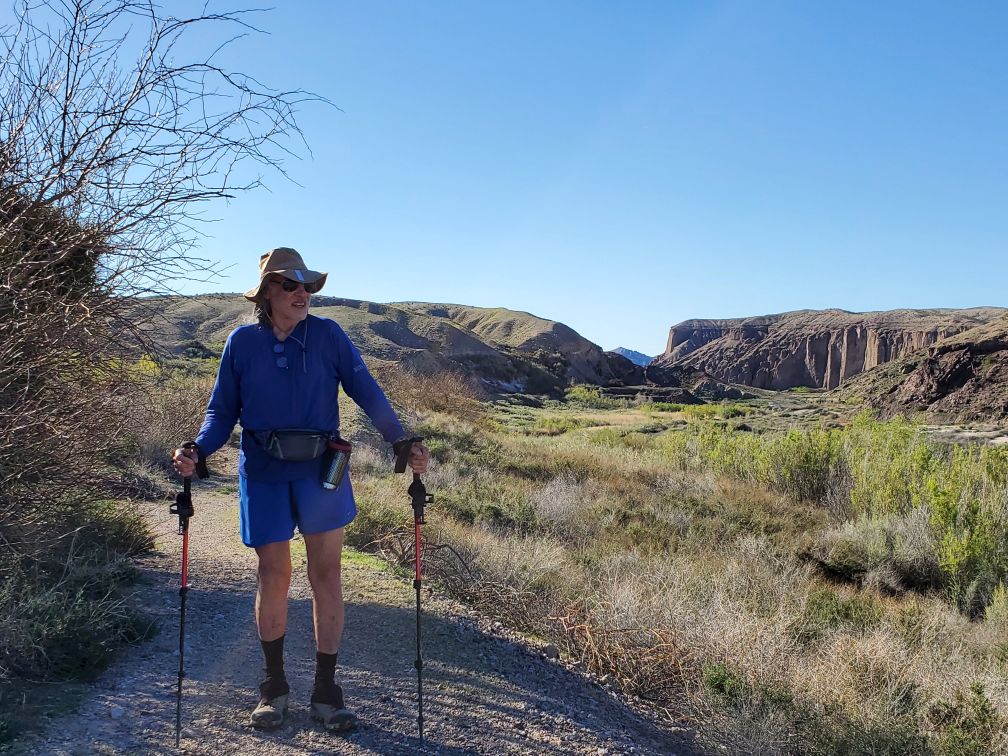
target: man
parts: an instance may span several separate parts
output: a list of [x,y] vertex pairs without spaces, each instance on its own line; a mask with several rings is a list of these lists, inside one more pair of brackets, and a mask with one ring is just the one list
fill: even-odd
[[243,542],[257,551],[259,579],[254,613],[265,660],[265,678],[260,686],[260,700],[251,717],[252,726],[264,729],[281,727],[287,710],[289,689],[284,672],[283,650],[291,569],[289,542],[296,526],[305,539],[313,603],[317,665],[311,700],[312,717],[332,731],[350,730],[357,720],[344,703],[342,689],[335,681],[335,669],[344,623],[340,565],[344,529],[357,512],[347,472],[333,490],[322,486],[322,454],[340,429],[337,396],[339,386],[362,408],[388,443],[399,453],[407,454],[412,472],[426,473],[430,455],[422,443],[410,441],[386,398],[366,368],[357,350],[337,323],[308,314],[311,296],[323,287],[328,274],[308,269],[300,255],[291,248],[277,248],[261,256],[259,284],[244,295],[254,304],[257,323],[236,328],[225,343],[218,375],[195,448],[175,449],[172,462],[180,475],[191,476],[197,459],[204,459],[225,444],[238,421],[242,427],[239,473],[240,527]]

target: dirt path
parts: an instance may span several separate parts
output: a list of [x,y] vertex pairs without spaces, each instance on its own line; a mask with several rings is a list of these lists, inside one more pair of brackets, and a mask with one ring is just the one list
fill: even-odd
[[[502,628],[487,627],[468,609],[440,596],[425,594],[423,603],[425,741],[422,748],[416,736],[415,593],[411,584],[390,574],[368,558],[349,553],[343,563],[347,624],[337,675],[350,705],[361,718],[361,728],[347,736],[330,735],[310,720],[307,709],[314,666],[310,595],[303,562],[296,554],[285,662],[292,691],[290,713],[282,730],[263,734],[247,726],[248,713],[255,704],[261,657],[251,613],[255,574],[254,553],[240,545],[236,530],[235,480],[219,479],[193,486],[197,513],[192,522],[182,752],[193,754],[381,754],[420,753],[443,754],[698,754],[684,733],[670,733],[656,728],[612,693],[521,642],[506,638]],[[77,711],[52,721],[44,733],[17,746],[17,752],[37,754],[173,754],[178,634],[178,563],[181,540],[165,505],[153,514],[159,550],[141,561],[142,576],[137,597],[146,611],[160,619],[162,630],[153,640],[128,650],[102,676]]]

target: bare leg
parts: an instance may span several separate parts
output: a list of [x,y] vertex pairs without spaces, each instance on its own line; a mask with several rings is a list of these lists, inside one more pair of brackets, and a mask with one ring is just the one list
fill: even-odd
[[259,561],[258,568],[258,587],[255,606],[255,614],[260,640],[269,641],[279,638],[285,634],[287,621],[288,595],[291,577],[291,565],[289,541],[272,543],[256,548]]
[[344,627],[344,610],[341,580],[341,557],[344,531],[340,528],[321,533],[304,536],[308,562],[308,574],[313,593],[313,612],[317,650],[322,653],[333,654],[338,652]]

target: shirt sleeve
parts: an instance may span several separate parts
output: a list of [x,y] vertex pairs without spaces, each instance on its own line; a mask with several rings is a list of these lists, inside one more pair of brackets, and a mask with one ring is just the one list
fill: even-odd
[[225,344],[215,384],[208,405],[203,423],[196,440],[204,456],[208,456],[223,446],[228,440],[238,420],[240,411],[240,394],[238,378],[234,368],[232,344],[233,332]]
[[342,329],[335,323],[333,331],[339,359],[339,378],[345,392],[367,415],[375,427],[389,444],[406,436],[404,429],[382,390],[368,370],[359,352]]

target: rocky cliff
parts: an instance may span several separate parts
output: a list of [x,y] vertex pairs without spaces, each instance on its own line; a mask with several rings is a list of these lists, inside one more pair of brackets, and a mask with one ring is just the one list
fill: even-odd
[[880,410],[883,415],[925,413],[933,419],[979,422],[999,421],[1008,418],[1008,314],[991,322],[962,332],[921,351],[910,354],[849,381],[839,392],[841,396],[862,401]]
[[931,346],[943,340],[1001,318],[1008,310],[1000,308],[976,308],[972,309],[901,310],[864,313],[854,313],[840,310],[802,311],[734,320],[690,320],[671,327],[665,352],[646,368],[646,378],[660,384],[663,374],[672,366],[687,367],[704,372],[720,381],[777,390],[801,387],[833,389],[863,372]]

